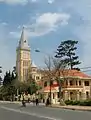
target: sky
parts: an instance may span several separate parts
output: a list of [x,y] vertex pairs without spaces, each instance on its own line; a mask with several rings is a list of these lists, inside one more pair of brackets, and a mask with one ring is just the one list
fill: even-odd
[[[18,44],[20,38],[21,32],[23,25],[27,30],[27,36],[31,49],[31,53],[32,61],[34,61],[36,65],[40,67],[44,66],[44,60],[46,55],[47,57],[47,54],[54,55],[54,53],[61,42],[61,41],[70,39],[79,41],[78,42],[77,48],[77,55],[78,55],[81,62],[80,68],[81,67],[90,67],[91,65],[91,13],[91,0],[0,0],[0,66],[2,66],[3,73],[7,70],[11,70],[16,64],[16,48]],[[42,52],[40,53],[36,53],[34,49],[38,49]]]

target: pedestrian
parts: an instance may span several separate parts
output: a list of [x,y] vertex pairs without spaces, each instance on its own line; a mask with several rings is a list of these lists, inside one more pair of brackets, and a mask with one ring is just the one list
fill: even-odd
[[38,98],[36,98],[36,107],[39,103]]
[[33,105],[35,105],[35,98],[33,96]]
[[25,107],[26,107],[26,101],[25,103],[24,95],[22,95],[22,106]]
[[47,98],[46,102],[46,106],[48,106],[50,103],[49,98]]

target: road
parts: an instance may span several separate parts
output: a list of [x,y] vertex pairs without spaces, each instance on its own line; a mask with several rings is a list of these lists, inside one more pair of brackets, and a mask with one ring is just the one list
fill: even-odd
[[0,120],[91,120],[91,112],[82,111],[68,110],[57,108],[49,108],[41,105],[39,106],[27,105],[27,107],[25,108],[20,106],[22,105],[18,104],[14,104],[10,103],[9,105],[9,103],[7,104],[0,103]]

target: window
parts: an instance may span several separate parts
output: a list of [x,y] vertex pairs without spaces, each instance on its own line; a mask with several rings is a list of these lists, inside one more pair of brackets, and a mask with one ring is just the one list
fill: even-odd
[[47,80],[44,84],[44,87],[48,86],[47,85]]
[[83,93],[79,92],[80,100],[82,96],[82,94]]
[[77,79],[76,81],[76,85],[78,85]]
[[68,81],[66,79],[66,85],[68,85]]
[[53,92],[53,100],[55,98],[55,94]]
[[26,40],[23,42],[26,43]]
[[81,85],[81,81],[79,81],[79,87]]
[[31,70],[34,72],[37,70],[33,69]]
[[36,76],[36,80],[39,80],[39,76]]
[[53,85],[53,81],[50,81],[51,85]]
[[58,98],[60,97],[59,91],[57,94]]
[[42,80],[44,77],[41,77]]
[[70,84],[70,86],[73,85],[73,81],[71,79]]
[[89,81],[85,81],[85,86],[89,86]]
[[23,61],[23,66],[28,66],[28,61]]
[[86,95],[87,100],[89,97],[89,92],[87,90]]

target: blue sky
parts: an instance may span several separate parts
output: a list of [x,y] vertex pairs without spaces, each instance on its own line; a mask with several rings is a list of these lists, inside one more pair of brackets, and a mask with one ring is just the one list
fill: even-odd
[[24,25],[27,29],[28,40],[31,47],[31,55],[32,59],[38,67],[39,66],[44,66],[44,59],[45,55],[42,53],[35,53],[34,50],[39,48],[41,52],[43,52],[51,54],[56,50],[58,45],[60,44],[62,40],[72,39],[73,40],[77,40],[79,41],[78,48],[78,54],[82,63],[79,67],[86,67],[91,66],[91,15],[91,0],[0,0],[0,51],[0,64],[3,68],[4,73],[7,70],[12,69],[12,68],[16,63],[16,48],[18,44],[22,28]]

